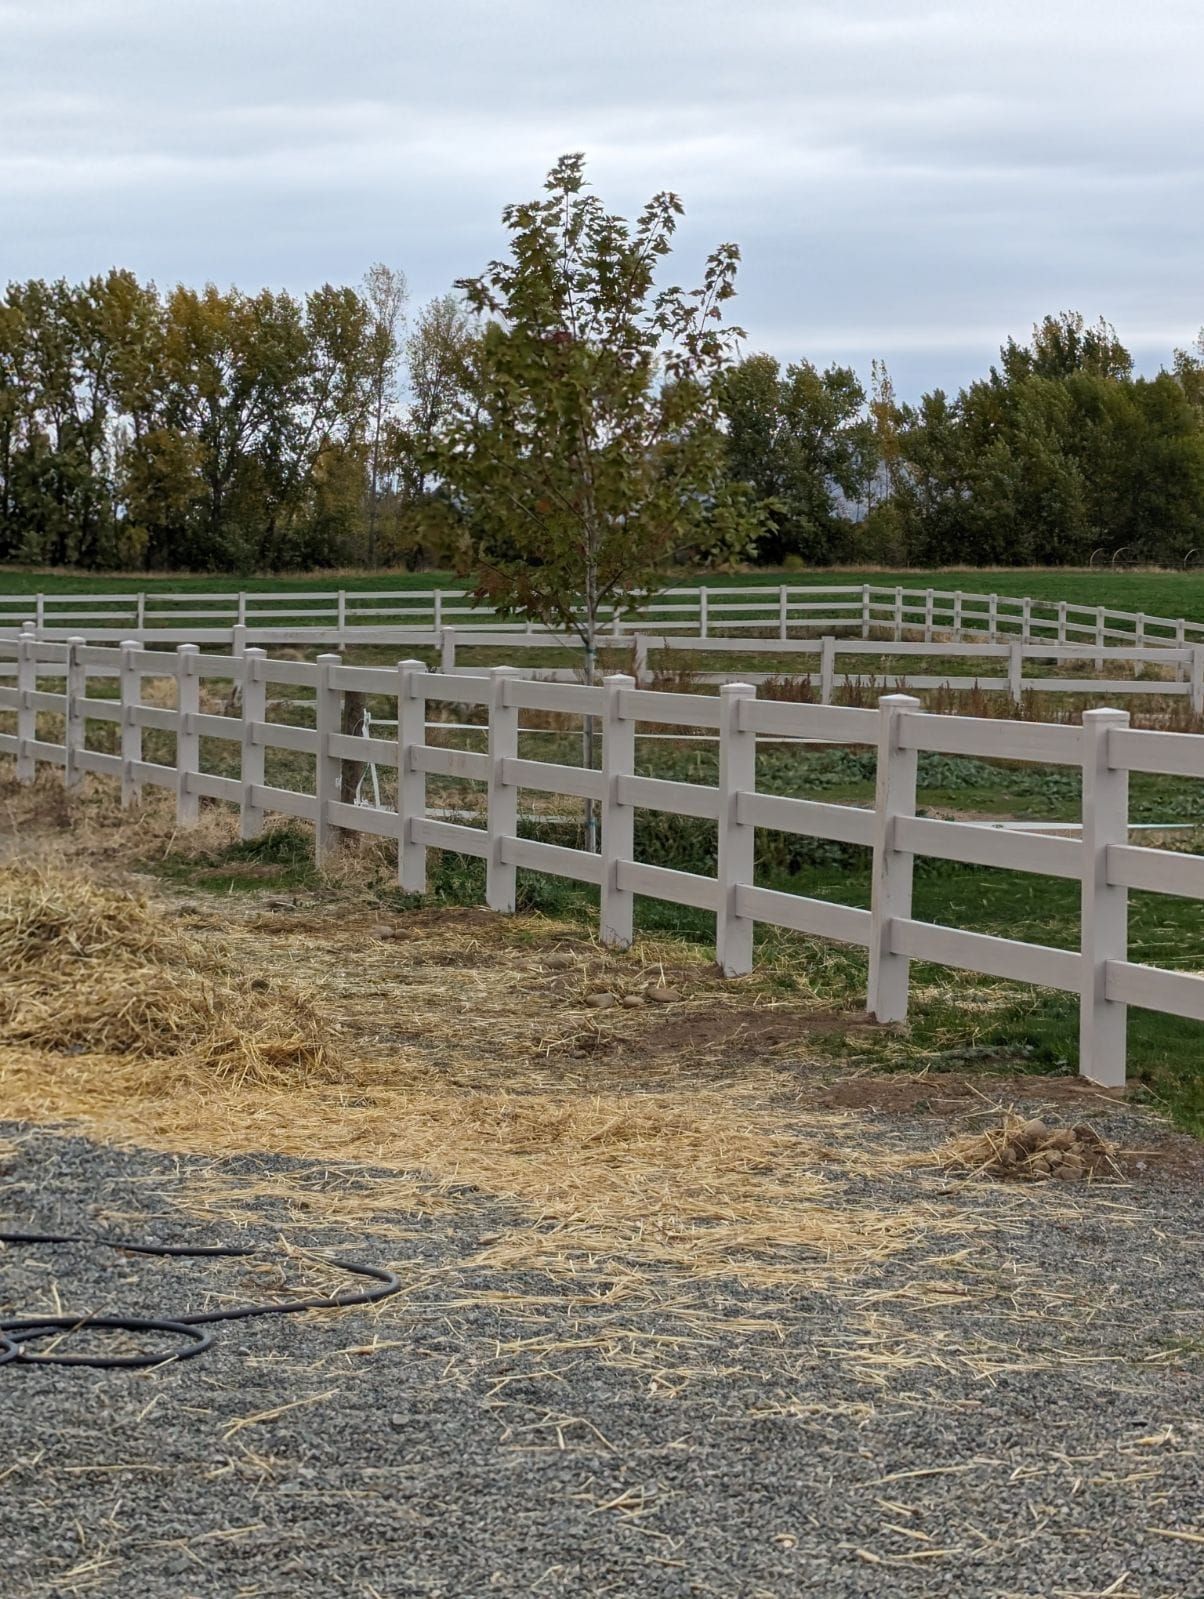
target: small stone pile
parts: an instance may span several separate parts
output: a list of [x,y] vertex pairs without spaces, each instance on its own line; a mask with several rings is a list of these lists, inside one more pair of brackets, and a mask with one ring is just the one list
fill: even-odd
[[1018,1116],[1007,1116],[1002,1126],[951,1143],[947,1163],[950,1167],[1004,1179],[1030,1181],[1052,1179],[1071,1182],[1103,1174],[1116,1175],[1112,1148],[1092,1127],[1082,1123],[1069,1127],[1055,1127],[1038,1118],[1025,1120]]

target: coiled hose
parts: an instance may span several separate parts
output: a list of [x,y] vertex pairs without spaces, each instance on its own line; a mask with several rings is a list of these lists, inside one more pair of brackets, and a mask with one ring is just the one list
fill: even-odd
[[[385,1269],[337,1258],[319,1257],[324,1264],[357,1276],[372,1279],[379,1286],[298,1300],[247,1304],[230,1309],[162,1318],[77,1314],[0,1320],[0,1364],[83,1366],[107,1369],[139,1369],[197,1356],[212,1345],[214,1335],[205,1329],[213,1324],[273,1314],[288,1314],[313,1309],[332,1309],[373,1303],[395,1294],[401,1287],[399,1276]],[[25,1346],[40,1339],[87,1328],[162,1333],[184,1340],[183,1346],[163,1353],[113,1355],[29,1352]],[[257,1246],[197,1246],[154,1244],[74,1235],[0,1231],[0,1245],[42,1244],[53,1245],[85,1243],[128,1253],[165,1257],[241,1258],[261,1253]]]

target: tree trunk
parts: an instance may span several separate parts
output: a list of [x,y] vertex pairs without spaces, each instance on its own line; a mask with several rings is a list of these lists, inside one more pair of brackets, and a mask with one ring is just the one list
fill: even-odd
[[[345,691],[343,698],[341,725],[341,732],[345,735],[358,737],[363,735],[366,703],[365,693],[358,691]],[[354,804],[358,788],[365,772],[367,763],[362,761],[343,760],[340,769],[340,801],[345,804]],[[362,835],[343,830],[336,830],[336,836],[343,847]]]

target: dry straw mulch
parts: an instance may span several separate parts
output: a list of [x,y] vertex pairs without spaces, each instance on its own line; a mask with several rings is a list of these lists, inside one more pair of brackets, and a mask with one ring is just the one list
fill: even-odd
[[8,865],[0,871],[0,1041],[66,1059],[100,1055],[137,1061],[148,1087],[200,1070],[221,1081],[265,1084],[333,1078],[338,1067],[328,1024],[308,999],[293,990],[268,990],[262,981],[241,973],[229,951],[196,939],[136,896],[51,867]]

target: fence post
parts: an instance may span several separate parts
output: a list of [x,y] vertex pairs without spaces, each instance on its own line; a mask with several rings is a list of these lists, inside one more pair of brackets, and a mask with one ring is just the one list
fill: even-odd
[[247,619],[247,596],[245,591],[240,591],[237,596],[237,606],[236,625],[245,627]]
[[133,766],[142,760],[142,728],[136,717],[141,691],[141,674],[134,658],[141,647],[140,642],[127,640],[121,643],[119,676],[122,719],[120,727],[121,783],[121,805],[127,808],[141,800],[141,782]]
[[455,628],[446,627],[441,630],[440,643],[440,671],[445,674],[449,674],[454,671],[456,656]]
[[139,640],[143,642],[145,630],[146,596],[145,591],[139,591],[136,600],[136,626],[139,636]]
[[[1186,625],[1184,619],[1179,619],[1175,625],[1174,643],[1176,648],[1182,651],[1186,646]],[[1175,681],[1181,683],[1185,680],[1184,662],[1181,660],[1176,662],[1175,675]]]
[[903,591],[901,587],[896,587],[894,603],[894,636],[896,643],[903,639]]
[[993,593],[988,596],[988,629],[989,641],[993,643],[998,642],[998,595]]
[[622,777],[635,775],[635,719],[622,714],[621,695],[637,686],[634,677],[614,673],[604,679],[605,705],[603,718],[601,836],[603,872],[600,902],[600,935],[603,945],[625,948],[631,944],[633,937],[633,893],[618,884],[618,862],[632,860],[634,851],[634,807],[620,801],[618,790]]
[[346,642],[346,591],[340,589],[337,593],[337,614],[336,618],[337,642],[340,647],[344,646]]
[[962,591],[956,591],[953,597],[953,623],[954,639],[956,643],[961,643],[963,639],[963,609],[964,597]]
[[1146,626],[1146,615],[1143,613],[1138,613],[1136,618],[1135,629],[1135,646],[1138,648],[1144,648],[1145,644]]
[[38,593],[35,597],[35,617],[34,621],[36,630],[39,635],[45,626],[45,593]]
[[16,774],[18,782],[25,784],[33,783],[36,776],[36,759],[30,747],[36,739],[37,714],[31,699],[37,688],[37,642],[33,632],[26,630],[19,635],[17,643],[17,681],[18,697],[17,720],[18,749],[16,763]]
[[633,637],[633,670],[635,685],[640,688],[645,685],[648,680],[648,645],[647,636],[637,632]]
[[413,838],[413,823],[426,817],[426,777],[414,752],[426,743],[426,700],[415,680],[426,671],[424,664],[417,659],[407,659],[398,663],[397,753],[398,881],[403,893],[425,894],[427,883],[426,847]]
[[1080,1013],[1080,1074],[1107,1087],[1124,1086],[1126,1071],[1127,1006],[1106,997],[1107,962],[1127,960],[1127,889],[1108,883],[1108,852],[1111,845],[1125,845],[1128,837],[1128,770],[1109,765],[1109,737],[1114,728],[1129,726],[1129,714],[1120,710],[1100,709],[1083,713],[1083,761],[1082,774],[1083,862],[1081,936],[1082,970]]
[[441,589],[435,589],[433,603],[433,629],[437,633],[442,629],[443,592]]
[[231,656],[236,659],[240,658],[245,654],[247,647],[246,641],[247,633],[246,624],[240,623],[234,626],[231,631]]
[[517,835],[518,809],[518,788],[505,780],[504,761],[518,757],[518,708],[507,703],[506,694],[508,683],[521,675],[520,669],[509,667],[491,668],[488,737],[487,819],[489,852],[487,857],[486,904],[491,910],[513,913],[516,902],[516,867],[503,861],[503,839]]
[[1095,644],[1096,650],[1094,663],[1097,670],[1103,667],[1104,661],[1101,652],[1105,645],[1105,608],[1101,606],[1096,608],[1095,615]]
[[833,701],[835,668],[836,640],[835,636],[826,636],[821,639],[820,673],[821,677],[821,704],[831,705]]
[[1062,600],[1058,603],[1057,614],[1057,643],[1064,646],[1067,642],[1068,603]]
[[861,635],[864,640],[869,638],[871,623],[871,608],[870,585],[862,585]]
[[253,785],[264,785],[266,748],[259,727],[266,719],[267,684],[265,671],[266,653],[264,649],[251,647],[246,650],[243,661],[241,708],[242,724],[240,782],[240,838],[247,840],[258,837],[263,832],[264,810],[253,802]]
[[1194,715],[1204,715],[1204,645],[1196,644],[1191,648],[1191,691],[1190,698],[1191,708]]
[[895,819],[915,815],[917,752],[900,746],[901,717],[921,710],[920,702],[912,696],[897,694],[882,697],[878,703],[881,716],[877,762],[871,897],[871,932],[867,1010],[881,1022],[904,1021],[907,1015],[910,960],[891,951],[891,923],[896,919],[910,919],[912,906],[913,854],[895,848]]
[[341,694],[332,681],[332,671],[343,663],[338,653],[325,653],[316,657],[319,676],[315,694],[315,722],[318,739],[315,779],[317,814],[315,826],[315,857],[319,865],[328,860],[335,846],[336,828],[330,817],[330,805],[339,798],[341,762],[330,750],[330,741],[339,732],[341,724]]
[[738,976],[752,971],[754,921],[737,913],[737,890],[754,884],[755,829],[739,820],[738,793],[756,791],[756,733],[741,726],[741,706],[755,697],[755,686],[744,683],[729,683],[720,687],[721,717],[719,729],[719,813],[717,857],[718,905],[716,932],[716,959],[725,977]]
[[708,637],[709,610],[708,605],[708,591],[705,585],[699,587],[699,635],[703,640]]
[[83,776],[79,762],[79,753],[85,744],[85,721],[81,703],[86,694],[86,669],[80,657],[80,649],[86,645],[86,639],[76,636],[67,641],[65,700],[65,745],[64,788],[71,789],[77,787]]
[[924,642],[928,643],[932,642],[934,626],[934,593],[933,589],[927,589],[925,596],[924,625]]
[[1021,639],[1024,644],[1028,644],[1031,639],[1031,625],[1032,603],[1031,597],[1025,596],[1022,601],[1021,616]]
[[779,588],[779,637],[782,641],[789,637],[789,602],[787,586],[783,584]]
[[1014,639],[1008,646],[1008,692],[1011,703],[1015,706],[1020,706],[1023,702],[1023,643]]
[[180,644],[177,649],[176,681],[177,699],[176,766],[177,770],[176,811],[177,825],[192,826],[199,820],[199,796],[190,790],[189,778],[199,772],[199,735],[196,730],[195,719],[200,710],[200,679],[197,669],[198,645]]

